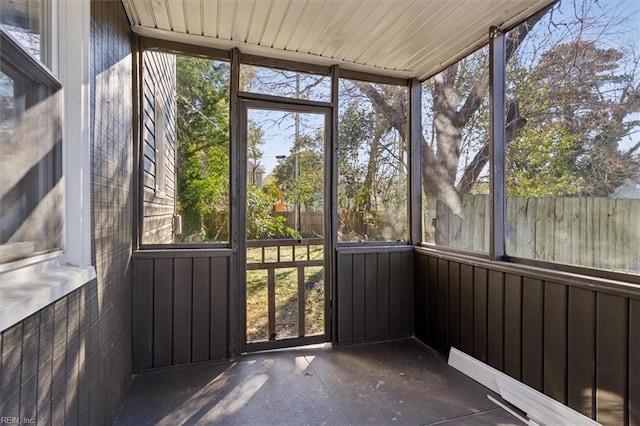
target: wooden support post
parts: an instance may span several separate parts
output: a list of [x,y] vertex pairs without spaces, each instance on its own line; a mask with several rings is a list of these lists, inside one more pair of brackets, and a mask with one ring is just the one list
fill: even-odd
[[269,340],[276,340],[276,312],[275,289],[275,272],[274,268],[269,268],[268,271],[268,326]]
[[231,54],[230,99],[230,155],[231,159],[230,172],[230,225],[231,240],[230,248],[237,250],[235,269],[235,276],[239,285],[235,285],[235,280],[229,289],[229,357],[234,358],[244,352],[246,340],[246,273],[245,266],[246,262],[245,233],[246,226],[245,209],[246,166],[242,167],[241,159],[246,157],[246,149],[243,153],[244,141],[240,126],[242,113],[238,96],[240,69],[240,53],[239,49],[232,49]]
[[505,208],[506,202],[505,179],[505,153],[506,149],[505,112],[505,69],[506,65],[505,46],[505,35],[498,27],[491,27],[490,32],[490,103],[490,174],[491,194],[490,245],[490,258],[494,260],[501,260],[505,254]]
[[325,223],[327,227],[324,231],[329,233],[329,238],[325,238],[325,332],[327,336],[327,340],[331,340],[332,344],[337,345],[337,313],[336,300],[337,290],[336,286],[337,280],[337,256],[335,251],[338,241],[338,214],[337,210],[338,200],[337,192],[338,174],[337,166],[338,162],[337,156],[338,152],[338,88],[340,68],[335,64],[331,69],[332,87],[332,116],[327,126],[331,131],[326,135],[329,139],[327,146],[327,161],[325,166],[327,170],[326,174],[328,182],[325,198],[330,201],[324,205],[332,207],[325,209]]
[[422,103],[421,105],[422,88],[421,84],[418,80],[412,79],[410,85],[410,108],[409,127],[410,131],[409,166],[408,170],[409,176],[408,182],[409,182],[410,242],[414,245],[419,244],[423,238],[422,221],[421,172],[421,142],[422,134],[421,117]]
[[298,337],[302,337],[305,336],[305,306],[306,302],[305,291],[305,282],[304,269],[305,269],[303,265],[299,265],[297,268],[298,284]]

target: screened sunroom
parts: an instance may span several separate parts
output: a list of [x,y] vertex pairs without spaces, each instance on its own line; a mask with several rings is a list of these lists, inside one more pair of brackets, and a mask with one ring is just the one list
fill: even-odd
[[640,6],[633,0],[306,1],[288,0],[130,0],[77,3],[60,0],[3,0],[0,6],[3,168],[0,262],[0,417],[10,422],[69,423],[433,424],[437,423],[636,424],[640,421]]

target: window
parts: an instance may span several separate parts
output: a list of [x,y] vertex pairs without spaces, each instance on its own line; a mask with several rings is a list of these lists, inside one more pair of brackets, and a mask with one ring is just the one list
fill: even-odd
[[574,2],[562,1],[549,13],[531,19],[508,33],[509,45],[516,48],[507,52],[507,141],[506,164],[507,200],[506,254],[516,257],[640,274],[640,103],[640,72],[637,67],[640,44],[640,4],[635,0],[625,0],[603,5],[595,1]]
[[408,87],[340,79],[339,86],[338,187],[338,218],[339,222],[338,237],[339,242],[394,241],[408,241],[408,209],[407,152],[408,130],[407,122],[408,100]]
[[155,51],[145,51],[143,55],[142,120],[143,127],[142,156],[143,178],[142,182],[143,210],[141,244],[146,245],[184,243],[229,243],[229,187],[230,165],[229,124],[229,83],[230,71],[228,63],[206,59]]
[[52,67],[52,37],[51,26],[52,2],[44,0],[3,0],[0,4],[0,27],[5,33],[10,35],[13,40],[19,44],[24,51],[40,61],[48,67]]
[[[5,0],[0,3],[0,193],[0,332],[95,278],[95,271],[91,264],[91,224],[89,176],[89,95],[86,89],[89,85],[89,4],[85,2],[62,2],[42,0]],[[73,117],[64,122],[62,117]]]
[[6,263],[62,249],[62,147],[60,113],[61,88],[58,82],[42,69],[33,59],[26,55],[15,41],[2,31],[1,42],[2,60],[0,64],[0,143],[2,147],[0,158],[0,209],[2,216],[0,223],[0,264]]
[[240,90],[243,91],[276,96],[316,101],[331,102],[331,79],[329,76],[286,70],[242,64],[240,66]]
[[423,241],[445,247],[482,252],[487,252],[489,244],[489,112],[488,83],[489,79],[488,48],[486,47],[457,62],[423,83],[422,112],[423,135],[422,141],[423,223]]
[[0,169],[4,171],[0,177],[0,265],[31,257],[62,250],[63,246],[62,187],[62,166],[61,85],[50,71],[52,63],[51,47],[54,36],[51,31],[52,3],[42,0],[10,0],[0,3],[0,111]]

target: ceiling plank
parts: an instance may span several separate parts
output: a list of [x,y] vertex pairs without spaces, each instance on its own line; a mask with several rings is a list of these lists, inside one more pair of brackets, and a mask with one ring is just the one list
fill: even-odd
[[284,18],[282,27],[273,43],[273,47],[279,49],[285,49],[292,36],[299,26],[303,15],[305,13],[310,2],[307,0],[305,1],[294,1],[290,2],[290,7],[288,8],[286,16]]
[[173,31],[184,33],[186,30],[184,10],[183,6],[182,1],[178,0],[165,0],[169,15],[170,19],[171,26]]
[[247,6],[236,0],[218,0],[217,9],[217,37],[226,40],[233,40],[233,32],[234,28],[237,24],[237,20],[238,16],[246,13],[237,9]]
[[266,1],[268,0],[261,0],[256,3],[254,12],[250,24],[248,33],[245,42],[253,45],[259,45],[264,33],[273,8],[274,0]]
[[217,38],[228,39],[220,36],[220,15],[219,17],[220,5],[219,0],[201,0],[201,8],[203,16],[202,23],[202,33],[204,36]]
[[149,7],[154,17],[155,23],[157,28],[168,30],[172,30],[168,11],[167,6],[164,0],[149,0]]
[[256,7],[256,0],[244,0],[248,4],[243,7],[236,7],[236,11],[235,16],[233,30],[232,28],[231,40],[239,42],[246,42],[248,37],[251,23],[252,22]]
[[291,4],[291,0],[283,0],[279,1],[274,1],[268,21],[266,24],[265,30],[259,43],[262,46],[272,47],[281,30],[283,25],[285,25],[285,19]]
[[183,7],[186,20],[186,29],[188,34],[199,35],[203,35],[202,31],[201,18],[202,14],[201,5],[201,1],[187,0],[183,0]]
[[342,45],[342,43],[347,42],[346,35],[349,31],[347,24],[358,12],[363,14],[366,7],[362,8],[364,0],[358,1],[350,1],[344,2],[340,12],[332,17],[329,21],[320,24],[326,28],[314,39],[308,52],[316,55],[330,57],[332,56],[323,54],[328,50],[331,50]]
[[[403,23],[409,16],[408,14],[412,9],[416,2],[409,2],[401,3],[397,5],[391,4],[391,8],[387,11],[383,8],[379,8],[379,11],[385,11],[373,24],[367,26],[363,25],[361,29],[362,35],[358,38],[356,43],[351,45],[349,49],[341,49],[336,53],[335,57],[347,60],[356,60],[362,52],[373,48],[377,41],[387,38],[389,34],[394,34],[393,26],[402,27]],[[366,31],[362,30],[366,27]]]
[[464,45],[458,44],[454,46],[448,45],[445,41],[456,34],[456,28],[442,26],[439,29],[439,38],[430,40],[430,42],[420,45],[414,42],[409,43],[407,47],[411,53],[404,55],[404,58],[395,57],[388,59],[402,66],[412,66],[426,70],[426,64],[424,56],[428,54],[431,58],[431,62],[438,65],[438,67],[462,52],[467,52],[469,53],[488,41],[489,28],[492,24],[492,19],[494,10],[490,10],[479,17],[480,21],[487,24],[480,26],[474,25],[478,18],[471,16],[461,17],[459,21],[459,28],[467,34],[467,44]]
[[327,29],[327,23],[333,21],[338,16],[343,14],[343,9],[348,2],[344,2],[337,0],[324,0],[320,2],[321,8],[317,13],[315,18],[310,24],[306,32],[298,44],[296,51],[309,53],[317,39],[323,35]]
[[[389,45],[389,40],[393,38],[397,33],[406,31],[407,22],[411,22],[413,16],[427,10],[424,6],[420,7],[416,7],[417,2],[406,2],[398,5],[393,12],[386,15],[375,28],[374,32],[366,40],[364,39],[354,48],[361,53],[355,60],[359,62],[372,63],[377,63],[373,58],[379,56],[380,49],[385,45]],[[397,40],[394,44],[398,44]]]
[[440,4],[431,8],[426,8],[419,2],[411,7],[408,14],[403,16],[403,19],[397,21],[387,32],[387,36],[378,38],[359,52],[359,55],[354,58],[360,62],[369,63],[375,63],[391,56],[399,55],[405,51],[409,36],[419,38],[421,42],[425,43],[425,39],[432,34],[420,31],[429,21],[431,17],[436,15],[446,7]]
[[290,35],[289,39],[284,47],[286,50],[297,51],[301,50],[301,47],[305,40],[309,37],[309,33],[311,29],[321,18],[323,10],[327,6],[327,1],[316,1],[312,0],[307,2],[307,8],[299,20],[297,27],[294,32]]
[[137,13],[138,20],[140,25],[147,26],[147,27],[156,28],[155,21],[152,12],[149,7],[148,1],[132,1],[135,5],[135,9]]

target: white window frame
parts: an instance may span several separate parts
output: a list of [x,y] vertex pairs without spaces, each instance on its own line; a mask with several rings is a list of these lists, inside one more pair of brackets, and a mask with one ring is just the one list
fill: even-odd
[[0,265],[0,333],[10,327],[96,278],[96,272],[91,263],[91,230],[90,87],[90,3],[85,1],[51,0],[51,71],[63,85],[62,123],[63,129],[63,226],[64,230],[63,250]]

